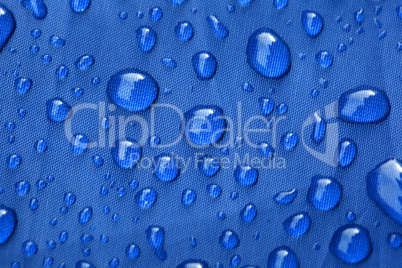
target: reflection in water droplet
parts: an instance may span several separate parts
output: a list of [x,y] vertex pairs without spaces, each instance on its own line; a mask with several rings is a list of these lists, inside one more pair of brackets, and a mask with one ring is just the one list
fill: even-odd
[[345,262],[350,264],[354,263],[358,263],[363,261],[370,255],[372,248],[369,233],[366,229],[358,225],[352,225],[343,226],[336,230],[332,237],[330,244],[330,248],[331,252]]
[[135,69],[125,69],[111,76],[107,84],[107,95],[110,101],[120,107],[134,112],[141,111],[149,107],[155,100],[159,91],[158,85],[152,77],[146,73]]
[[280,78],[288,72],[290,68],[290,51],[287,44],[274,32],[267,28],[260,28],[249,37],[246,51],[248,64],[255,70],[262,75],[269,78]]
[[310,37],[314,38],[318,36],[322,29],[323,25],[323,21],[322,17],[318,13],[311,11],[304,11],[303,10],[301,19],[302,21],[303,27],[305,31]]

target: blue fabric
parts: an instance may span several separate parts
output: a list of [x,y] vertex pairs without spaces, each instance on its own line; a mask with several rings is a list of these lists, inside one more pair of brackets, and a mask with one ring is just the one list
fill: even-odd
[[[287,260],[302,267],[350,267],[330,249],[331,239],[337,230],[348,224],[351,218],[371,239],[371,252],[355,267],[402,267],[402,248],[392,248],[387,241],[389,233],[402,232],[402,225],[373,201],[366,191],[366,175],[390,157],[402,160],[401,125],[402,116],[401,37],[402,20],[399,0],[379,1],[303,1],[289,0],[283,9],[276,9],[272,0],[237,1],[233,0],[171,0],[103,0],[83,1],[82,6],[67,0],[19,1],[0,1],[15,16],[16,28],[0,54],[0,156],[0,205],[14,211],[17,221],[13,232],[6,242],[0,245],[0,267],[41,267],[45,265],[73,267],[82,260],[99,267],[173,267],[191,259],[201,260],[210,267],[230,267],[233,255],[240,255],[239,267],[249,265],[267,268],[269,255],[275,256],[278,246],[292,250],[297,259]],[[220,158],[227,157],[233,164],[238,156],[263,157],[263,152],[244,141],[223,150],[214,147],[196,148],[184,139],[169,148],[152,148],[148,142],[142,145],[142,158],[152,158],[165,153],[193,159],[188,169],[181,168],[177,178],[165,183],[152,174],[152,168],[125,169],[116,164],[109,145],[117,139],[101,128],[103,116],[108,116],[110,125],[116,127],[120,116],[139,116],[149,124],[152,118],[150,108],[137,112],[110,106],[106,88],[110,77],[126,68],[142,70],[158,83],[159,93],[154,104],[172,104],[184,113],[198,105],[218,106],[233,122],[234,140],[250,116],[262,115],[259,98],[270,98],[276,106],[267,118],[285,116],[278,124],[275,138],[271,132],[250,134],[253,143],[267,142],[274,147],[276,157],[282,157],[287,165],[258,169],[258,180],[251,186],[242,185],[235,178],[235,168],[222,168],[212,177],[206,176],[194,162],[195,152]],[[372,124],[353,124],[329,117],[325,107],[337,101],[344,92],[364,85],[385,91],[391,107],[390,113],[383,121]],[[288,72],[276,79],[265,77],[249,65],[246,52],[249,37],[260,28],[270,28],[288,45],[291,63]],[[85,134],[90,143],[106,137],[105,143],[86,149],[82,154],[75,154],[63,124],[49,121],[46,102],[61,97],[71,108],[84,103],[88,109],[73,116],[72,134]],[[307,196],[313,176],[332,177],[341,185],[342,193],[338,205],[327,211],[319,210],[308,201]],[[348,138],[358,147],[353,161],[346,167],[335,166],[308,151],[306,147],[323,152],[328,141],[338,141]],[[174,141],[181,132],[180,116],[174,110],[159,107],[155,114],[155,135],[163,145]],[[303,124],[317,110],[328,122],[324,142],[315,146],[310,134],[301,133]],[[201,80],[194,69],[192,57],[203,50],[213,54],[216,60],[216,72],[206,80]],[[288,233],[282,224],[298,213],[308,213],[310,223],[308,230],[296,238]],[[317,12],[323,19],[322,31],[314,38],[310,37],[303,28],[301,17],[305,10]],[[151,27],[157,35],[155,46],[147,53],[140,49],[136,31],[141,26]],[[181,40],[175,32],[176,25],[184,21],[192,23],[193,35],[188,41]],[[297,195],[290,204],[278,204],[273,199],[277,193],[297,189]],[[232,249],[225,248],[220,241],[226,230],[234,231],[239,241]],[[298,143],[289,151],[279,142],[286,132],[295,132]],[[323,68],[315,57],[320,51],[327,51],[334,57],[331,67]],[[141,137],[141,123],[127,126],[126,137],[138,141]],[[87,70],[76,69],[75,62],[84,55],[93,56],[94,62]],[[30,79],[33,85],[22,95],[15,84],[18,78]],[[195,190],[196,198],[191,201],[182,202],[183,192],[189,189]],[[207,18],[212,14],[223,24],[212,28]],[[163,14],[150,17],[149,10],[158,6]],[[256,208],[255,216],[244,210],[251,202]],[[26,247],[26,241],[33,241],[38,249],[33,253],[34,246]],[[329,128],[331,123],[337,124],[336,136]],[[358,248],[360,258],[370,246]],[[99,117],[96,109],[104,107],[105,115]],[[143,36],[144,47],[149,45],[149,36]],[[231,137],[226,133],[220,142],[227,142]],[[126,252],[132,243],[140,249],[139,257],[133,246]],[[281,104],[286,104],[288,109],[276,109]],[[250,127],[265,127],[261,122]],[[160,241],[161,227],[165,241]],[[364,16],[356,15],[362,8]],[[305,147],[302,140],[303,135],[307,139]]]

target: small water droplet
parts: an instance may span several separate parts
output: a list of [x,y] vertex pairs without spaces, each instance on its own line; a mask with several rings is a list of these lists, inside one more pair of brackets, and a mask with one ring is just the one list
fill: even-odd
[[186,189],[188,190],[184,190],[182,194],[182,203],[187,206],[191,205],[195,200],[196,198],[196,193],[195,191],[191,189]]
[[70,6],[74,13],[81,13],[88,9],[89,5],[90,7],[91,0],[70,0]]
[[75,134],[72,139],[71,144],[74,154],[79,155],[81,154],[87,149],[89,140],[88,139],[86,135],[82,134]]
[[162,16],[162,14],[163,14],[161,9],[157,7],[156,7],[149,9],[149,15],[152,20],[156,22],[157,21],[159,21]]
[[61,47],[65,45],[66,41],[66,40],[59,37],[60,36],[52,35],[49,39],[49,43],[55,47]]
[[157,37],[156,33],[152,28],[144,26],[140,26],[136,31],[136,35],[138,44],[138,46],[143,52],[147,52],[151,51],[154,46],[156,42]]
[[286,150],[291,150],[297,145],[298,141],[298,136],[296,133],[290,132],[288,132],[284,134],[281,139],[281,142]]
[[206,80],[210,79],[215,75],[217,68],[217,62],[215,56],[208,52],[197,52],[192,58],[192,60],[193,66],[198,78],[201,80]]
[[298,191],[295,189],[293,189],[293,190],[276,193],[274,197],[274,201],[279,204],[288,204],[292,203],[295,198],[296,198]]
[[285,8],[287,6],[288,2],[288,0],[274,0],[273,3],[276,9],[280,10]]
[[252,186],[256,184],[258,179],[258,170],[250,166],[238,166],[235,171],[234,176],[239,183],[245,186]]
[[82,70],[86,70],[91,67],[94,63],[95,61],[93,56],[85,55],[83,55],[75,61],[75,65],[77,69]]
[[36,151],[40,153],[44,152],[47,148],[47,142],[45,140],[41,139],[39,140],[35,143],[35,147]]
[[343,139],[339,142],[338,153],[338,162],[339,166],[344,167],[346,167],[350,165],[354,159],[356,154],[357,148],[356,144],[351,140],[349,139]]
[[231,249],[237,248],[239,245],[240,241],[238,236],[234,231],[230,230],[227,230],[223,231],[219,238],[219,242],[224,248]]
[[250,222],[256,217],[257,211],[256,206],[254,204],[250,203],[243,208],[240,214],[241,217],[244,222]]
[[82,210],[81,211],[79,215],[79,219],[82,224],[83,224],[87,223],[90,219],[92,215],[92,209],[91,207],[87,207]]
[[306,233],[308,230],[310,226],[310,218],[307,213],[299,213],[290,217],[283,222],[283,224],[285,231],[289,234],[294,237],[298,237]]
[[342,191],[340,184],[333,178],[316,175],[312,179],[308,192],[307,197],[308,201],[316,208],[319,210],[325,211],[330,210],[337,206],[341,197]]
[[30,240],[26,241],[25,241],[22,246],[23,247],[23,251],[26,256],[30,256],[34,255],[37,251],[37,247],[38,248],[36,243]]
[[391,233],[389,233],[387,237],[387,242],[390,247],[396,249],[401,247],[402,243],[402,237],[401,233],[395,232]]
[[151,188],[147,188],[140,190],[135,196],[136,203],[143,209],[146,209],[152,206],[156,200],[157,199],[157,195],[155,190]]
[[323,25],[323,20],[320,14],[317,13],[312,11],[304,11],[303,10],[301,19],[305,31],[310,37],[314,38],[318,36],[322,29]]
[[219,197],[222,191],[221,187],[215,184],[208,184],[207,187],[207,191],[209,195],[213,198],[215,198]]
[[333,56],[327,51],[322,51],[316,54],[316,59],[320,65],[324,68],[327,68],[331,66],[333,62]]
[[32,84],[32,80],[28,78],[18,78],[17,80],[16,78],[14,85],[17,91],[22,95],[24,94],[31,88]]

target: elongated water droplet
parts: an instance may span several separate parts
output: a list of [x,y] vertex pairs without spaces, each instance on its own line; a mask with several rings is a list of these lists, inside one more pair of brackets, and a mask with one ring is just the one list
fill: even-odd
[[158,85],[152,77],[146,73],[135,69],[125,69],[111,76],[107,84],[107,95],[110,101],[122,108],[135,112],[147,109],[155,100],[158,95],[159,91]]
[[188,142],[190,142],[196,145],[209,145],[215,143],[220,140],[223,136],[225,131],[226,123],[223,117],[223,113],[222,109],[216,106],[204,105],[199,105],[194,107],[188,111],[184,114],[186,123],[184,132]]
[[361,9],[360,10],[354,13],[354,15],[356,22],[360,25],[362,24],[364,17],[364,11],[365,10]]
[[314,113],[314,121],[312,139],[314,142],[318,144],[321,143],[324,138],[326,129],[326,123],[324,119],[317,113]]
[[22,0],[21,3],[24,7],[26,7],[30,9],[34,18],[38,20],[40,20],[44,19],[47,15],[47,8],[43,0]]
[[338,162],[339,166],[344,167],[346,167],[350,165],[354,159],[356,154],[357,148],[356,144],[351,140],[349,139],[342,139],[339,144],[338,151],[339,149],[338,156]]
[[158,226],[149,226],[147,230],[147,239],[155,253],[155,254],[159,259],[163,261],[166,259],[167,255],[163,248],[164,246],[165,233],[163,228]]
[[210,79],[215,75],[217,68],[217,62],[215,56],[208,52],[197,52],[192,58],[192,60],[193,66],[198,78],[201,80],[206,80]]
[[235,171],[234,175],[237,181],[241,184],[245,186],[251,186],[256,184],[258,179],[258,170],[250,166],[238,166]]
[[230,230],[227,230],[223,231],[219,238],[219,242],[224,248],[231,249],[237,248],[239,245],[240,241],[238,236],[234,231]]
[[67,119],[70,115],[71,108],[63,99],[59,98],[55,98],[46,102],[46,110],[48,119],[53,122],[62,122]]
[[298,262],[298,260],[295,254],[289,247],[285,246],[282,246],[275,249],[269,254],[268,261],[268,268],[297,268],[299,267]]
[[90,7],[91,0],[70,0],[70,6],[74,13],[81,13],[88,9],[89,5]]
[[112,155],[115,162],[122,168],[126,169],[130,169],[134,167],[137,163],[141,157],[142,151],[142,150],[139,144],[131,140],[125,140],[121,141],[117,141],[115,146],[112,150]]
[[195,191],[191,189],[186,189],[188,190],[184,190],[182,194],[182,203],[187,206],[191,205],[195,200],[196,198],[196,193]]
[[80,222],[83,224],[87,223],[90,219],[92,215],[92,209],[91,207],[87,207],[85,208],[80,212],[79,217]]
[[262,75],[269,78],[280,78],[288,72],[290,67],[290,51],[287,44],[274,32],[267,28],[260,28],[249,37],[246,51],[248,64],[256,71]]
[[325,211],[330,210],[337,206],[339,202],[342,192],[341,186],[339,184],[334,178],[326,177],[317,175],[312,178],[312,181],[308,191],[307,198],[310,203],[317,209]]
[[149,9],[149,16],[150,16],[152,20],[156,22],[157,21],[161,19],[159,18],[161,18],[163,14],[161,9],[157,7],[156,7]]
[[389,159],[379,164],[367,174],[367,194],[383,211],[386,214],[402,225],[402,164],[396,159]]
[[283,224],[285,231],[289,234],[294,237],[298,237],[306,233],[308,230],[310,226],[310,218],[307,213],[299,213],[290,217],[283,222]]
[[351,123],[374,123],[379,122],[385,120],[388,116],[390,112],[391,108],[389,100],[385,92],[377,88],[372,87],[368,86],[361,86],[356,88],[349,90],[345,92],[340,96],[338,108],[339,118],[346,122]]
[[281,204],[290,204],[296,198],[297,194],[297,190],[295,189],[293,189],[293,190],[285,192],[280,192],[276,194],[275,193],[274,200],[275,202]]
[[152,28],[144,26],[140,26],[136,31],[136,35],[138,46],[143,52],[147,52],[151,51],[154,46],[156,42],[157,37],[156,33]]
[[243,208],[240,214],[240,216],[244,222],[250,222],[256,217],[257,211],[256,207],[253,203],[249,203]]
[[305,31],[310,37],[314,38],[318,36],[322,29],[323,25],[323,21],[322,17],[318,13],[311,11],[304,11],[303,10],[301,19],[303,27]]
[[368,231],[364,228],[358,225],[347,225],[343,226],[336,230],[332,237],[330,244],[330,248],[331,252],[345,262],[350,264],[354,263],[358,263],[364,261],[370,254],[372,249],[370,236]]
[[140,253],[140,248],[135,244],[129,244],[131,245],[127,246],[126,251],[126,255],[131,259],[137,259],[139,257]]
[[6,242],[9,238],[13,232],[15,228],[17,222],[17,218],[14,210],[9,208],[2,205],[0,207],[0,245]]
[[86,135],[82,134],[76,134],[75,136],[74,134],[72,141],[71,140],[72,147],[74,154],[78,155],[81,154],[87,149],[89,140],[88,139]]
[[210,26],[215,34],[218,38],[222,39],[226,38],[228,34],[228,30],[227,29],[222,22],[219,21],[215,16],[211,14],[207,18],[207,20]]
[[292,149],[297,145],[298,141],[298,136],[296,133],[288,132],[284,134],[281,139],[281,142],[286,150],[290,150]]
[[1,4],[0,5],[0,27],[2,30],[0,37],[0,52],[1,52],[4,46],[9,39],[12,35],[15,29],[16,25],[15,19],[13,13],[5,6]]
[[274,104],[273,100],[272,100],[268,98],[259,98],[260,107],[263,115],[267,116],[272,112],[274,108]]
[[402,243],[402,234],[397,232],[392,232],[394,233],[389,233],[389,235],[387,237],[387,242],[390,247],[396,249],[401,247]]

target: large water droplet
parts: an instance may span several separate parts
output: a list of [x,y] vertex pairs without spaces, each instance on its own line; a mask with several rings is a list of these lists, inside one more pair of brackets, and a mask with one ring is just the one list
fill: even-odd
[[296,198],[297,194],[297,190],[295,189],[293,189],[293,190],[285,192],[280,192],[276,194],[275,193],[274,200],[275,202],[281,204],[288,204],[292,202]]
[[187,21],[183,21],[178,23],[175,28],[175,32],[176,34],[181,40],[186,41],[191,39],[193,35],[193,28],[191,23]]
[[158,85],[152,77],[146,73],[135,69],[125,69],[111,76],[107,84],[107,95],[110,101],[121,107],[134,112],[143,110],[149,107],[155,100],[159,92]]
[[15,19],[13,13],[5,6],[1,4],[0,5],[0,26],[1,30],[0,41],[0,52],[1,52],[4,46],[14,32],[16,25]]
[[157,37],[156,33],[152,28],[144,26],[140,26],[136,31],[136,36],[138,44],[138,46],[143,52],[147,52],[151,51],[154,46],[156,42]]
[[0,245],[6,242],[14,231],[17,221],[15,211],[11,209],[1,205],[0,208]]
[[402,164],[396,159],[389,159],[379,164],[367,174],[367,192],[370,198],[390,217],[397,221],[402,226]]
[[240,214],[240,216],[244,222],[250,222],[256,217],[257,211],[256,207],[254,204],[250,203],[243,208]]
[[274,32],[267,28],[260,28],[249,37],[246,52],[249,65],[255,70],[262,75],[269,78],[279,78],[286,74],[289,70],[291,61],[290,58],[290,51],[287,44]]
[[223,231],[219,238],[219,242],[224,248],[231,249],[237,248],[239,245],[240,241],[238,236],[234,231],[230,230],[227,230]]
[[207,263],[205,261],[201,260],[197,260],[191,259],[192,260],[187,260],[179,264],[176,268],[207,268],[209,267]]
[[48,119],[53,122],[61,122],[67,119],[70,115],[71,108],[63,99],[59,98],[53,98],[55,99],[48,100],[46,103],[46,110]]
[[136,203],[141,207],[141,208],[146,209],[152,206],[155,202],[157,198],[157,195],[155,190],[151,188],[147,188],[140,190],[135,196]]
[[326,123],[324,119],[317,113],[314,113],[314,122],[312,138],[313,141],[318,144],[321,143],[324,138],[326,129]]
[[342,139],[339,144],[338,151],[339,149],[338,156],[338,162],[339,166],[344,167],[346,167],[350,165],[354,159],[356,154],[357,148],[356,144],[351,140],[349,139]]
[[83,224],[87,223],[90,219],[92,215],[92,209],[91,207],[87,207],[85,208],[80,212],[79,217],[80,222]]
[[294,252],[289,248],[285,246],[282,246],[275,249],[269,254],[268,261],[268,268],[297,268],[299,267],[297,258]]
[[298,237],[306,233],[310,226],[310,219],[307,213],[299,213],[290,217],[283,222],[283,224],[285,231],[294,237]]
[[338,109],[339,117],[344,121],[351,123],[374,123],[379,122],[387,118],[390,112],[391,108],[389,100],[385,92],[377,88],[372,87],[368,86],[361,86],[356,88],[349,90],[345,92],[340,96],[339,101]]
[[210,26],[215,34],[218,38],[223,39],[228,36],[228,31],[224,24],[217,19],[216,16],[215,16],[211,14],[207,18],[207,20]]
[[319,35],[322,29],[323,25],[323,21],[322,17],[318,13],[311,11],[304,11],[303,10],[301,19],[303,27],[305,31],[310,37],[314,38]]
[[312,179],[312,181],[308,191],[307,198],[310,203],[316,208],[324,211],[333,209],[334,207],[338,205],[341,195],[342,191],[341,187],[337,181],[333,178],[316,175]]
[[358,225],[345,225],[336,230],[331,240],[330,245],[330,250],[339,258],[347,263],[358,263],[364,260],[368,257],[371,252],[371,243],[369,233],[366,229]]
[[217,67],[217,62],[215,58],[211,53],[207,52],[198,52],[192,57],[192,61],[194,69],[199,79],[204,80],[211,79],[215,74]]
[[250,186],[255,185],[258,179],[258,170],[250,166],[238,166],[235,171],[234,175],[237,181],[241,184],[245,186]]
[[175,180],[179,174],[180,170],[178,163],[174,157],[168,154],[164,153],[155,158],[156,167],[155,165],[154,168],[154,175],[160,180],[164,182],[169,182]]
[[91,1],[92,0],[70,0],[70,6],[73,11],[73,12],[78,13],[85,12],[83,11],[87,10],[90,5]]
[[220,163],[218,159],[211,156],[204,156],[202,160],[202,161],[199,162],[198,166],[201,171],[207,176],[209,177],[213,177],[219,171],[220,167]]
[[21,3],[24,7],[26,7],[30,9],[34,18],[38,20],[41,20],[45,18],[47,14],[47,8],[43,0],[22,0]]
[[225,131],[226,123],[223,117],[223,113],[222,109],[216,106],[204,105],[199,105],[194,107],[188,111],[184,114],[185,118],[186,124],[185,134],[188,141],[193,143],[197,145],[209,145],[214,143],[218,141],[222,138]]

